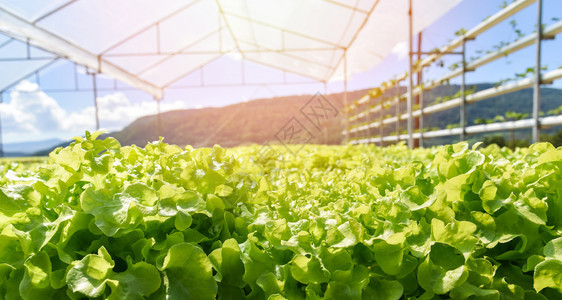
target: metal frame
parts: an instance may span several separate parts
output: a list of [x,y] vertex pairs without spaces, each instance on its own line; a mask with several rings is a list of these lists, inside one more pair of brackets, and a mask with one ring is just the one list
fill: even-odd
[[[407,125],[408,137],[407,141],[410,148],[414,148],[413,133],[412,107],[413,97],[413,78],[414,74],[413,69],[413,13],[412,0],[409,0],[409,8],[408,12],[409,20],[409,29],[408,40],[409,50],[408,57],[409,61],[408,82],[408,87],[407,110],[408,114]],[[397,132],[397,141],[399,141],[400,132]],[[399,98],[396,107],[400,107],[400,100]],[[396,123],[399,124],[399,118]],[[398,110],[397,115],[398,117]]]
[[[534,78],[526,78],[514,83],[507,84],[480,91],[466,96],[466,100],[467,104],[478,102],[490,98],[513,92],[527,88],[532,88],[534,83]],[[430,114],[460,106],[462,101],[461,98],[455,98],[443,103],[432,105],[424,109],[424,113]],[[562,69],[556,69],[542,75],[542,84],[547,84],[559,79],[562,79]],[[383,121],[383,124],[389,124],[396,121],[397,117],[392,117]],[[421,110],[417,110],[412,112],[414,117],[421,116]],[[408,114],[404,114],[399,117],[402,118],[406,118]],[[360,127],[356,130],[365,130],[364,128]],[[379,124],[371,124],[375,126]]]
[[[473,71],[479,67],[496,60],[505,57],[505,53],[507,52],[511,53],[517,51],[534,44],[536,39],[536,33],[531,33],[531,34],[516,41],[505,47],[492,52],[485,56],[466,65],[466,71]],[[430,82],[423,87],[425,89],[431,89],[440,85],[444,82],[460,75],[462,70],[458,69],[437,79]],[[545,28],[543,32],[543,40],[551,39],[556,35],[562,32],[562,21],[560,21]],[[452,51],[447,53],[437,52],[422,52],[422,54],[433,55],[439,53],[440,57],[447,54],[462,54],[462,52],[456,52]],[[415,96],[421,92],[422,88],[416,88],[413,92]],[[361,117],[361,113],[351,117],[352,118]],[[407,71],[401,76],[406,77]],[[407,97],[407,94],[403,95]]]
[[101,57],[93,54],[23,19],[0,7],[0,31],[8,34],[17,39],[19,37],[26,37],[30,44],[44,50],[68,59],[92,69],[101,71],[103,64],[103,72],[108,74],[117,79],[145,91],[158,97],[162,97],[162,90],[156,86],[139,78],[128,72],[106,61],[102,61]]
[[[522,119],[524,120],[501,122],[503,123],[493,123],[489,124],[468,126],[466,129],[468,134],[482,133],[518,129],[530,129],[533,127],[534,119]],[[424,135],[429,138],[446,136],[459,135],[461,131],[460,127],[451,129],[444,129],[433,131],[425,132]],[[562,115],[557,116],[541,117],[540,121],[543,126],[555,126],[562,125]],[[374,138],[351,141],[351,144],[370,143],[376,143],[381,141],[379,140],[390,142],[395,141],[396,137],[392,136],[386,136],[382,138]],[[420,133],[413,133],[414,138],[420,138]],[[403,140],[408,137],[408,134],[404,134],[400,136]]]
[[[69,0],[32,21],[27,21],[5,10],[0,7],[0,31],[5,32],[16,38],[25,37],[27,41],[37,47],[71,60],[90,69],[105,73],[127,84],[144,90],[153,95],[158,99],[162,98],[164,89],[172,83],[160,87],[152,84],[142,79],[136,74],[131,74],[106,60],[105,57],[154,55],[169,55],[168,59],[173,56],[178,55],[203,54],[209,53],[219,56],[232,51],[222,49],[222,42],[219,50],[210,52],[200,51],[191,52],[186,50],[177,52],[162,53],[160,45],[160,24],[200,2],[201,0],[191,2],[164,16],[106,48],[96,55],[88,52],[81,48],[37,26],[41,21],[70,6],[79,0]],[[245,53],[255,53],[276,52],[289,56],[293,59],[299,58],[286,53],[301,51],[329,51],[342,50],[349,47],[363,28],[377,4],[378,0],[374,2],[370,10],[366,11],[353,6],[328,0],[323,1],[364,15],[363,23],[354,34],[349,45],[340,45],[298,32],[282,28],[260,21],[225,11],[218,0],[216,0],[219,16],[219,29],[227,28],[239,52],[246,58]],[[315,49],[271,49],[243,50],[227,20],[231,17],[240,18],[252,24],[257,24],[281,31],[283,35],[290,34],[325,44],[327,48]],[[156,28],[156,38],[157,49],[156,53],[110,53],[111,51],[153,28]],[[342,62],[342,55],[334,66],[329,66],[327,75],[331,76]],[[288,70],[281,70],[310,78],[312,76]],[[258,60],[253,61],[277,69],[282,69],[277,66],[269,64],[265,64]],[[325,82],[327,78],[312,78],[321,82]],[[151,66],[153,68],[164,62],[166,59]],[[219,37],[223,32],[219,31]]]
[[[551,125],[562,125],[562,122],[549,117],[540,119],[540,85],[562,78],[562,70],[557,69],[541,75],[540,65],[542,40],[553,39],[555,35],[562,33],[562,20],[543,29],[538,25],[539,30],[485,56],[467,64],[465,56],[465,45],[467,40],[472,40],[478,35],[489,29],[524,8],[537,1],[537,24],[542,24],[542,0],[519,0],[513,3],[480,24],[437,52],[412,52],[412,34],[410,34],[410,70],[406,73],[410,80],[408,92],[409,106],[414,95],[423,95],[424,88],[432,88],[453,77],[461,76],[461,86],[460,97],[446,102],[424,108],[422,99],[419,109],[378,122],[374,122],[344,131],[350,133],[368,130],[372,127],[379,126],[393,122],[398,122],[406,116],[411,123],[412,118],[418,116],[421,122],[420,132],[415,134],[409,125],[407,135],[398,134],[394,136],[375,138],[366,137],[360,140],[352,141],[352,143],[390,141],[402,138],[408,138],[408,145],[413,146],[413,139],[419,139],[422,146],[424,137],[444,136],[449,135],[460,134],[461,140],[465,140],[467,134],[498,130],[498,128],[532,128],[533,142],[538,142],[541,123],[545,122]],[[503,57],[507,53],[516,51],[532,45],[536,46],[535,69],[534,78],[526,78],[514,83],[506,84],[478,92],[467,96],[465,92],[465,73]],[[466,104],[472,103],[507,93],[530,87],[534,87],[533,100],[533,118],[529,120],[523,120],[515,122],[504,122],[503,125],[491,124],[487,126],[466,126]],[[437,80],[431,81],[429,85],[413,89],[412,76],[414,72],[421,72],[423,68],[440,57],[447,54],[458,54],[462,56],[461,68],[450,73]],[[452,108],[460,105],[460,128],[423,132],[423,118],[425,114]],[[383,106],[365,110],[351,117],[352,121],[362,118],[366,115],[383,109]],[[429,54],[417,68],[413,68],[412,59],[413,54]],[[459,52],[451,51],[459,46],[462,48]],[[399,101],[395,101],[391,104],[399,105]],[[357,103],[368,101],[363,98]],[[413,18],[410,14],[410,26]]]
[[[80,0],[69,0],[32,21],[25,20],[0,7],[0,32],[5,32],[17,39],[25,39],[26,44],[34,46],[84,66],[89,70],[95,70],[92,74],[94,100],[96,107],[96,127],[99,128],[99,123],[97,103],[97,92],[105,89],[98,89],[95,75],[103,72],[129,85],[145,91],[153,95],[159,106],[165,89],[170,88],[173,83],[213,61],[212,59],[189,71],[160,87],[143,79],[139,76],[160,65],[172,57],[179,55],[208,54],[216,54],[215,59],[236,49],[242,56],[246,60],[287,72],[314,79],[320,82],[326,83],[327,79],[331,78],[338,69],[343,66],[344,78],[344,102],[347,106],[347,83],[348,77],[347,50],[355,41],[358,35],[363,29],[380,0],[375,0],[368,11],[357,7],[330,0],[324,0],[325,2],[352,10],[352,14],[359,13],[364,18],[355,32],[349,32],[349,27],[346,27],[346,33],[353,34],[346,46],[343,42],[334,43],[312,36],[273,25],[247,17],[224,11],[219,0],[215,1],[219,10],[219,23],[217,31],[220,39],[220,45],[218,51],[189,51],[190,44],[178,52],[162,52],[160,44],[160,24],[202,0],[194,1],[172,12],[108,47],[98,54],[91,53],[59,36],[37,26],[39,22]],[[232,17],[239,18],[253,25],[257,24],[282,31],[283,49],[269,49],[263,46],[257,45],[255,50],[244,50],[240,45],[241,40],[237,38],[228,21]],[[318,78],[279,66],[263,62],[258,59],[247,57],[251,53],[276,53],[323,67],[327,69],[326,78]],[[113,50],[152,28],[156,28],[156,41],[157,49],[156,53],[109,53]],[[164,55],[168,56],[136,74],[127,71],[108,61],[108,57],[131,56],[141,56],[144,55]],[[334,53],[334,59],[339,56],[333,66],[328,66],[290,54],[297,51],[342,51],[341,55]],[[288,49],[284,47],[286,34],[294,35],[321,43],[328,47],[315,49]],[[232,49],[224,50],[222,46],[222,31],[227,28],[236,46]],[[409,119],[408,128],[411,129],[412,92],[410,83],[410,96],[408,104]],[[218,86],[216,85],[205,85],[202,81],[201,86]],[[113,90],[118,90],[116,82]],[[77,85],[75,90],[79,90]]]
[[540,84],[541,86],[541,53],[542,31],[542,0],[537,0],[537,30],[535,43],[536,47],[535,79],[534,85],[533,102],[533,109],[532,113],[533,117],[532,138],[533,143],[538,142],[539,140],[540,121],[539,117],[541,97]]
[[97,98],[98,98],[97,95],[98,90],[97,87],[97,82],[96,77],[97,79],[97,73],[95,72],[91,73],[87,73],[90,74],[92,76],[93,96],[95,111],[96,130],[99,130],[100,128],[99,113],[99,108]]
[[[2,125],[1,114],[0,116],[0,158],[4,157],[3,136],[2,135]],[[4,90],[0,91],[0,104],[4,103],[3,102],[3,96]]]

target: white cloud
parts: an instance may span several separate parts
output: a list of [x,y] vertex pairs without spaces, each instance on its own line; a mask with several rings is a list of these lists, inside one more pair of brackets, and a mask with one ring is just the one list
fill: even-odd
[[44,131],[59,130],[62,126],[61,122],[66,115],[66,111],[61,108],[55,100],[40,90],[37,84],[22,80],[10,94],[11,100],[9,103],[2,103],[1,106],[3,131],[7,137],[10,134],[39,134]]
[[397,55],[399,61],[407,57],[408,55],[408,46],[406,41],[398,43],[394,46],[391,52],[396,55]]
[[[98,97],[98,106],[100,122],[100,126],[109,130],[118,130],[140,117],[157,113],[157,103],[154,101],[148,101],[135,103],[131,103],[127,97],[122,93],[118,92],[101,97]],[[80,124],[80,120],[86,119],[93,121],[92,125],[95,126],[95,108],[92,106],[84,109],[81,111],[69,114],[70,124]],[[180,101],[168,102],[161,102],[161,112],[180,109],[186,108],[184,103]]]
[[[54,99],[41,90],[37,84],[24,80],[17,85],[10,95],[11,101],[7,103],[0,103],[0,109],[2,116],[2,129],[6,142],[32,139],[37,140],[50,137],[68,138],[73,135],[82,134],[87,130],[93,130],[95,126],[95,109],[93,105],[78,111],[70,112],[61,107]],[[156,114],[157,110],[157,105],[155,101],[148,101],[132,103],[123,93],[118,92],[98,98],[98,103],[100,126],[109,130],[119,130],[141,116]],[[185,108],[185,104],[180,100],[172,102],[161,102],[161,112]]]

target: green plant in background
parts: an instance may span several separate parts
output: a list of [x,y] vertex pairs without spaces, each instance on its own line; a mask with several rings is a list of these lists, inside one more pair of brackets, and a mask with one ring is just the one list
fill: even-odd
[[461,28],[455,32],[454,35],[458,37],[464,36],[467,32],[467,29],[463,28]]
[[522,31],[518,26],[517,21],[514,19],[509,22],[509,23],[512,28],[512,29],[517,36],[518,37],[514,40],[516,41],[521,38],[525,36],[525,35]]
[[562,106],[559,106],[559,107],[548,111],[547,114],[548,115],[560,115],[562,112]]
[[480,118],[476,118],[474,122],[476,124],[489,124],[494,122],[494,120],[492,119],[486,119]]
[[[510,111],[506,111],[505,115],[498,115],[493,118],[494,119],[488,119],[478,118],[473,122],[476,124],[488,124],[496,122],[516,121],[521,120],[526,118],[530,115],[527,113],[523,113]],[[509,147],[513,149],[515,146],[514,129],[510,129],[509,138]]]
[[[504,117],[502,121],[514,121],[521,120],[529,116],[529,114],[527,113],[522,113],[510,111],[505,112],[505,119]],[[509,140],[509,145],[512,149],[513,148],[515,147],[514,142],[515,141],[514,136],[514,129],[510,129]],[[495,117],[498,118],[498,117],[499,116]]]
[[[431,104],[433,105],[446,102],[450,100],[460,98],[461,96],[461,92],[460,90],[455,93],[456,94],[440,97],[436,97],[434,102]],[[465,90],[465,97],[472,94],[476,92],[476,86],[474,86]]]
[[[496,87],[504,84],[507,83],[521,79],[527,78],[529,75],[533,75],[535,72],[535,68],[533,67],[529,67],[523,72],[519,73],[515,73],[515,76],[512,78],[508,78],[497,81],[495,84]],[[548,70],[548,66],[546,65],[542,65],[541,67],[541,71],[543,71]]]

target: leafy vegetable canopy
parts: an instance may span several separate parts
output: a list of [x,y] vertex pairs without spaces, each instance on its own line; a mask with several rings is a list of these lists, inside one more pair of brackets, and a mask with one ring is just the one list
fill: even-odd
[[99,139],[100,131],[77,138],[69,147],[56,149],[45,163],[2,162],[0,169],[0,298],[5,299],[145,299],[442,299],[562,299],[562,151],[545,142],[514,151],[491,146],[479,150],[464,143],[425,149],[409,150],[403,145],[380,148],[371,145],[349,146],[306,146],[297,148],[272,146],[266,157],[260,145],[226,150],[220,147],[196,149],[168,145],[161,140],[144,146],[122,146],[113,138]]

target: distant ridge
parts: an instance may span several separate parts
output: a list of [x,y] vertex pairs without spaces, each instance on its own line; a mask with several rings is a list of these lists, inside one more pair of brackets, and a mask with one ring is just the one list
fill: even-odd
[[51,148],[61,143],[63,141],[55,138],[53,139],[49,139],[37,141],[22,142],[16,143],[9,143],[3,144],[3,150],[6,156],[24,156],[32,154],[36,152],[47,148]]
[[[342,92],[325,95],[301,95],[252,100],[223,107],[179,110],[166,112],[161,114],[162,132],[165,142],[182,146],[189,145],[196,147],[209,147],[217,144],[226,147],[250,144],[278,143],[280,133],[293,119],[297,120],[295,128],[301,126],[311,134],[307,143],[341,144],[343,96]],[[527,89],[467,105],[467,122],[471,126],[476,118],[493,118],[497,115],[504,115],[506,111],[530,113],[532,106],[532,89]],[[110,133],[105,136],[112,136],[118,139],[122,145],[135,144],[141,146],[158,139],[157,128],[157,116],[151,115],[137,119],[120,131]],[[324,118],[319,130],[301,111],[319,97],[327,101],[338,111],[337,115]],[[459,109],[455,108],[427,116],[424,120],[426,127],[445,128],[448,124],[459,123]],[[562,106],[562,90],[550,88],[542,88],[542,112]],[[455,94],[459,89],[458,84],[438,87],[424,93],[425,106],[430,105],[436,98]],[[349,103],[365,95],[368,90],[348,92]],[[434,139],[435,144],[457,142],[459,137],[446,137]],[[468,86],[475,87],[477,91],[493,87],[493,84],[483,83]],[[517,138],[527,138],[529,134],[525,131],[517,131]],[[39,152],[34,155],[46,155],[55,147],[51,147]],[[395,124],[385,127],[387,135],[395,130]],[[401,125],[401,131],[407,127],[404,120]],[[552,133],[554,129],[545,128],[544,132]],[[394,107],[387,113],[394,116]],[[401,112],[406,111],[404,100]],[[68,145],[64,141],[61,146]]]

